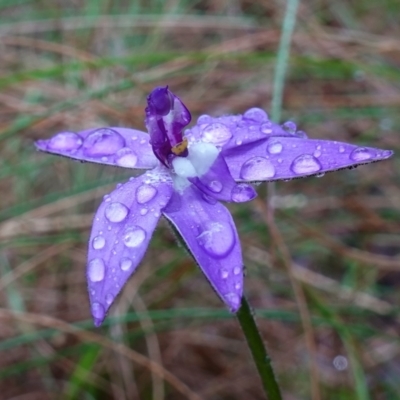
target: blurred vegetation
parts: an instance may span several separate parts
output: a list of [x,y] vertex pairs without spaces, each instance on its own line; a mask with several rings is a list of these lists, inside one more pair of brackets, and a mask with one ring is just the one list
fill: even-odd
[[[158,227],[144,261],[112,309],[103,329],[92,328],[85,281],[85,257],[92,216],[103,195],[130,174],[123,170],[80,163],[35,152],[33,141],[62,131],[109,125],[143,128],[145,97],[154,86],[168,84],[183,100],[195,118],[202,114],[240,113],[255,105],[270,110],[276,60],[286,3],[282,1],[210,0],[85,1],[63,0],[0,0],[0,202],[0,398],[17,399],[263,399],[262,389],[236,319],[227,312],[187,253],[176,245],[173,234],[164,223]],[[318,399],[341,399],[399,400],[400,336],[400,213],[399,162],[396,156],[388,161],[314,178],[278,183],[268,195],[266,185],[259,186],[259,200],[247,204],[231,206],[241,239],[247,272],[245,290],[256,311],[258,323],[269,348],[285,399]],[[354,1],[304,0],[299,7],[283,96],[282,118],[294,120],[310,137],[350,142],[400,151],[400,102],[400,5],[398,0]],[[275,206],[275,223],[268,218],[266,196]],[[162,379],[163,369],[171,374],[170,379]],[[305,296],[295,296],[296,288]]]

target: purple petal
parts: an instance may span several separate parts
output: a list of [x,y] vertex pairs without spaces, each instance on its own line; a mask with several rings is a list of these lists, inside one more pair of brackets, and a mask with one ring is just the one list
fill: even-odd
[[112,127],[106,127],[76,132],[62,132],[57,134],[51,138],[46,140],[40,140],[35,143],[38,150],[71,158],[78,160],[98,163],[128,168],[147,169],[155,167],[158,162],[149,143],[149,136],[147,133],[132,129]]
[[246,145],[251,145],[255,146],[269,138],[274,136],[283,137],[287,136],[292,138],[292,132],[270,121],[266,113],[262,109],[256,108],[251,108],[242,115],[234,115],[224,116],[216,118],[205,115],[200,116],[195,126],[185,131],[185,134],[190,142],[202,141],[211,143],[222,149],[223,155],[227,151],[236,149]]
[[232,150],[224,154],[227,163],[231,174],[236,181],[270,181],[290,179],[322,174],[327,172],[383,160],[389,158],[394,152],[367,147],[361,147],[345,143],[333,141],[303,139],[291,137],[273,137],[264,142],[260,142],[258,146],[242,146],[236,150]]
[[254,199],[257,195],[256,191],[250,185],[244,184],[237,184],[230,174],[228,167],[221,153],[219,153],[215,161],[206,173],[200,177],[190,178],[187,179],[199,188],[204,194],[217,200],[232,202],[245,202]]
[[243,264],[240,244],[235,225],[228,210],[218,202],[211,204],[205,200],[202,193],[193,186],[189,186],[182,195],[175,194],[167,207],[163,212],[164,216],[174,225],[182,237],[194,258],[219,296],[227,305],[232,312],[236,312],[239,308],[243,290]]
[[144,254],[160,216],[161,211],[169,201],[173,190],[170,181],[164,182],[163,175],[157,176],[156,172],[151,171],[120,186],[110,194],[105,196],[95,216],[89,243],[87,274],[88,288],[93,318],[96,326],[100,325],[104,319],[107,311],[128,279],[136,269]]

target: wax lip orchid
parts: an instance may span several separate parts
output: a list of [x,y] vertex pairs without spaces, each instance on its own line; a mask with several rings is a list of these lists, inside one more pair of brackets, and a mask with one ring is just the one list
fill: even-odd
[[101,325],[110,306],[142,259],[161,214],[173,225],[216,292],[232,312],[239,310],[243,289],[243,265],[240,241],[230,213],[219,201],[246,202],[257,196],[251,182],[284,180],[323,174],[327,172],[386,159],[392,155],[391,151],[353,145],[335,141],[311,140],[290,121],[281,126],[272,122],[261,108],[251,108],[242,115],[229,115],[216,118],[203,114],[193,127],[182,132],[192,119],[190,113],[181,100],[166,87],[157,87],[147,98],[146,119],[147,133],[132,129],[112,127],[91,129],[79,132],[61,132],[49,139],[36,141],[36,147],[42,151],[79,160],[135,169],[148,169],[143,175],[130,179],[105,196],[95,215],[89,243],[87,271],[88,290],[95,326]]

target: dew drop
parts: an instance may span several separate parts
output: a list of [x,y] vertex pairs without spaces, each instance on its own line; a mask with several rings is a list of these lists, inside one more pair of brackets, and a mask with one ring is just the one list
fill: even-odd
[[231,196],[231,200],[234,202],[238,203],[245,202],[249,201],[253,199],[257,196],[257,194],[253,187],[247,184],[243,183],[239,183],[232,189]]
[[269,154],[279,154],[282,152],[283,146],[279,141],[273,141],[269,143],[267,147],[267,150]]
[[296,133],[297,127],[295,123],[291,121],[286,121],[282,126],[283,129],[288,133],[294,135]]
[[234,275],[239,275],[241,272],[241,268],[237,266],[235,267],[234,267],[233,271]]
[[344,145],[343,147],[342,144],[339,148],[339,153],[344,153],[345,151]]
[[302,139],[307,139],[308,137],[308,135],[303,131],[300,130],[295,132],[295,136]]
[[124,245],[130,248],[135,248],[140,246],[144,241],[146,237],[146,233],[141,227],[137,226],[134,226],[127,228],[125,232],[123,238]]
[[202,114],[204,115],[199,116],[197,122],[198,125],[207,124],[211,123],[213,119],[212,117],[206,114]]
[[125,146],[125,141],[123,137],[117,132],[109,128],[101,128],[89,134],[85,139],[83,143],[84,153],[89,156],[94,156],[98,157],[103,156],[112,155]]
[[241,169],[240,174],[241,178],[252,181],[263,180],[271,178],[275,175],[275,169],[272,163],[267,159],[263,157],[256,156],[251,158],[244,163]]
[[231,292],[233,293],[229,293],[224,296],[232,311],[236,311],[238,309],[240,302],[240,298],[238,294]]
[[265,134],[271,134],[273,131],[272,126],[272,122],[268,121],[263,123],[260,128],[260,131]]
[[362,161],[367,160],[372,158],[372,156],[371,151],[366,148],[362,147],[357,147],[359,148],[354,149],[350,155],[350,158],[355,161]]
[[110,293],[108,293],[105,298],[105,300],[107,304],[107,305],[111,305],[112,304],[114,300],[114,296]]
[[313,154],[315,158],[316,157],[317,158],[321,156],[322,153],[320,149],[317,148],[314,152]]
[[305,154],[297,157],[293,162],[291,166],[291,170],[297,175],[308,174],[314,173],[320,171],[322,167],[318,160],[313,156],[311,155]]
[[144,208],[143,207],[140,211],[140,215],[144,216],[145,215],[148,213],[148,209]]
[[118,166],[126,168],[133,168],[136,166],[137,162],[137,158],[136,154],[129,148],[125,147],[121,149],[116,153],[116,161],[115,161]]
[[129,209],[123,204],[118,202],[114,202],[107,205],[107,206],[105,210],[105,217],[111,222],[115,223],[122,222],[127,217]]
[[146,184],[142,184],[137,188],[136,193],[136,199],[139,204],[144,204],[148,202],[154,198],[157,193],[157,189],[154,187],[150,185]]
[[212,180],[207,186],[212,192],[216,193],[220,193],[222,190],[223,186],[221,182],[217,180]]
[[99,250],[103,248],[104,248],[106,242],[104,237],[102,236],[98,236],[94,238],[92,242],[92,246],[95,250]]
[[203,142],[211,143],[217,146],[222,146],[226,144],[231,138],[232,134],[229,128],[225,125],[221,123],[211,123],[206,126],[202,131],[201,135]]
[[122,271],[127,271],[132,267],[133,263],[131,259],[127,258],[123,258],[120,262],[120,267]]
[[223,279],[227,279],[229,275],[229,272],[226,270],[221,270],[221,278]]
[[241,288],[241,284],[240,283],[236,283],[235,285],[235,289],[240,290]]
[[82,138],[77,134],[73,132],[62,132],[52,137],[47,144],[47,148],[51,150],[58,151],[56,150],[63,151],[68,151],[77,150],[82,144]]
[[241,139],[236,139],[236,143],[235,141],[236,145],[238,145],[239,146],[243,144],[241,143],[243,143]]
[[256,108],[251,108],[245,112],[243,116],[245,118],[244,119],[253,121],[257,122],[261,122],[266,120],[269,118],[268,117],[267,113],[263,110],[255,107]]
[[105,273],[105,265],[103,260],[99,258],[95,258],[89,262],[88,267],[88,275],[89,279],[93,282],[100,282],[104,279]]
[[96,322],[97,327],[101,322],[102,321],[105,315],[105,311],[103,306],[99,303],[98,302],[94,302],[91,308],[93,317],[98,320],[101,320]]
[[216,258],[221,258],[229,254],[232,250],[236,241],[234,233],[232,228],[230,224],[219,222],[207,222],[204,227],[200,235],[196,238],[200,246],[204,249],[206,253]]

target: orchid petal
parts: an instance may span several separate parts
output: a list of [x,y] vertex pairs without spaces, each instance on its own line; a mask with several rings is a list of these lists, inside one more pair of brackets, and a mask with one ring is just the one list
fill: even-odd
[[236,149],[248,145],[256,145],[266,140],[271,137],[277,136],[278,137],[293,136],[292,132],[270,121],[266,113],[262,109],[256,108],[251,108],[242,115],[232,115],[215,118],[207,115],[200,116],[195,126],[185,131],[185,133],[190,143],[201,141],[211,143],[220,148],[223,153],[232,149]]
[[252,200],[258,195],[252,186],[244,184],[237,184],[230,174],[228,167],[220,152],[213,163],[206,173],[199,177],[189,178],[187,179],[199,188],[204,194],[217,200],[231,202],[244,202]]
[[155,167],[158,162],[149,143],[149,134],[133,129],[113,127],[106,127],[77,132],[62,132],[57,134],[51,138],[46,140],[40,140],[35,143],[38,150],[75,159],[81,161],[98,163],[128,168],[147,169]]
[[292,137],[275,137],[261,143],[257,146],[242,146],[238,149],[225,152],[224,156],[234,180],[247,182],[256,181],[270,181],[283,180],[323,174],[328,172],[383,160],[389,158],[394,152],[367,147],[361,147],[345,143],[334,141],[304,139]]
[[89,244],[87,274],[88,288],[93,318],[96,326],[100,325],[104,319],[107,311],[128,279],[136,269],[144,255],[163,208],[168,202],[173,191],[171,181],[163,182],[163,178],[158,179],[156,173],[152,172],[131,180],[120,186],[110,194],[105,196],[103,201],[97,211],[94,220]]
[[240,241],[231,214],[224,206],[217,202],[211,204],[205,201],[203,195],[197,188],[191,186],[186,189],[182,195],[175,193],[167,207],[163,211],[163,215],[175,226],[194,258],[219,296],[226,304],[232,312],[236,312],[239,308],[243,290],[243,267]]

